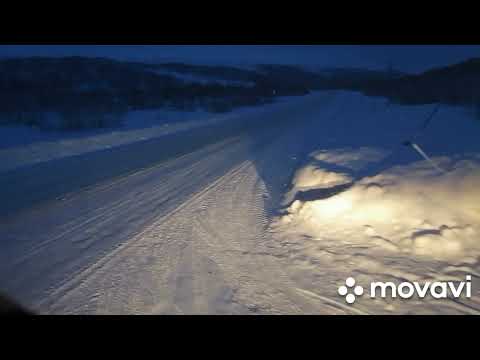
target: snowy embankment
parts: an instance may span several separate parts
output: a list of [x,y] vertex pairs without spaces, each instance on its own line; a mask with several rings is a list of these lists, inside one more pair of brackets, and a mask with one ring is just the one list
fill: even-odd
[[22,126],[0,126],[0,135],[4,140],[0,152],[0,172],[51,160],[71,156],[83,154],[162,136],[204,125],[208,125],[220,121],[219,117],[210,116],[206,113],[184,112],[172,112],[160,110],[156,111],[134,111],[126,115],[124,127],[116,129],[94,130],[71,132],[48,131]]
[[[0,173],[35,164],[57,159],[89,153],[152,139],[201,127],[219,124],[228,121],[232,121],[241,116],[246,116],[250,113],[259,112],[259,107],[244,107],[225,114],[215,114],[202,111],[172,111],[160,109],[156,110],[134,111],[127,113],[123,120],[123,127],[116,129],[90,130],[86,131],[68,132],[43,131],[39,129],[22,126],[0,126],[0,136],[3,140],[0,146]],[[295,97],[284,97],[278,99],[277,103],[262,106],[260,111],[267,111],[287,101],[295,101]]]
[[[327,171],[315,162],[299,170],[294,180],[296,191],[319,189],[309,200],[295,200],[288,209],[288,214],[281,219],[284,224],[294,222],[301,225],[306,232],[331,238],[336,237],[364,245],[370,245],[385,250],[413,255],[426,256],[442,260],[447,259],[475,262],[480,253],[480,242],[474,236],[480,233],[480,192],[478,188],[480,181],[480,155],[473,155],[469,159],[444,157],[435,159],[441,166],[450,170],[442,175],[429,164],[422,161],[409,165],[394,167],[379,174],[356,181],[346,172]],[[349,167],[345,162],[348,158],[355,159],[362,156],[362,151],[354,152],[342,152],[340,157],[335,151],[312,154],[312,158],[328,162],[337,160]]]
[[[373,281],[463,281],[466,275],[473,275],[473,288],[478,287],[480,248],[480,124],[464,108],[442,107],[423,133],[418,131],[434,106],[420,106],[412,107],[381,104],[381,100],[350,94],[345,97],[352,106],[339,112],[336,130],[344,133],[337,138],[327,131],[319,136],[318,149],[312,152],[293,177],[290,189],[284,197],[284,211],[272,224],[271,229],[290,260],[290,273],[312,293],[336,297],[337,285],[351,275],[363,285]],[[472,299],[438,301],[415,299],[410,302],[361,298],[354,309],[375,313],[451,313],[478,312],[480,308],[479,298],[476,294]],[[412,147],[401,144],[413,137],[419,146],[431,158],[431,162],[425,160]]]

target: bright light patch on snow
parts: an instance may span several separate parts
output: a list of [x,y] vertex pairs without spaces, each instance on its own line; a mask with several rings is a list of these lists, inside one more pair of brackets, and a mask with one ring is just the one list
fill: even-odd
[[298,171],[295,176],[293,181],[295,188],[299,189],[304,188],[321,187],[328,187],[343,184],[351,181],[351,177],[344,173],[338,173],[327,171],[316,166],[312,164],[309,164]]
[[[386,250],[439,259],[459,259],[480,255],[480,242],[476,237],[480,230],[480,157],[474,157],[470,159],[453,159],[445,158],[435,160],[451,170],[447,174],[440,175],[427,163],[423,161],[404,166],[398,166],[372,177],[365,178],[355,184],[350,188],[328,198],[303,202],[296,200],[288,209],[289,214],[281,222],[293,222],[307,234],[317,237],[336,238],[340,241],[345,241],[382,248]],[[325,179],[346,179],[345,175],[318,169],[313,172],[310,164],[298,172],[294,182],[295,186],[307,184],[321,187],[336,183]],[[335,159],[344,164],[349,157],[344,151],[340,157],[336,151],[329,153],[325,151],[320,153],[322,159]]]
[[[386,152],[380,149],[362,147],[354,150],[345,148],[332,150],[322,150],[316,151],[310,154],[310,162],[298,170],[293,177],[291,190],[285,195],[284,205],[290,203],[298,192],[321,188],[326,189],[341,185],[349,184],[354,180],[351,174],[351,170],[357,170],[371,163],[381,160],[386,156]],[[333,165],[344,168],[344,172],[339,170],[335,171],[327,170],[328,165]],[[335,208],[340,207],[345,205],[328,204],[328,206]],[[300,206],[296,203],[295,206]]]

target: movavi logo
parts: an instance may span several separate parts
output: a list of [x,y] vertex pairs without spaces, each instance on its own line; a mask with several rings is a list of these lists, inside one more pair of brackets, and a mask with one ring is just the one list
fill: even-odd
[[[395,298],[399,297],[403,299],[410,299],[416,295],[420,298],[425,298],[428,294],[435,299],[458,298],[464,297],[471,298],[472,289],[471,286],[471,275],[466,275],[466,281],[458,282],[427,282],[423,283],[415,282],[403,282],[398,285],[392,282],[371,282],[369,287],[370,291],[370,298]],[[356,284],[355,278],[349,277],[344,284],[338,288],[338,294],[343,297],[348,304],[353,304],[357,297],[364,295],[364,288]]]

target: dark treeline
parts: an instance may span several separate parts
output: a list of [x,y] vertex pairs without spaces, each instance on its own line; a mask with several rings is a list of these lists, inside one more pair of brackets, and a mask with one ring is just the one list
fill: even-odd
[[[109,108],[121,106],[140,108],[160,107],[171,104],[175,106],[186,102],[197,103],[203,99],[226,98],[244,98],[235,100],[241,103],[255,103],[257,98],[272,98],[276,89],[276,96],[305,94],[311,86],[300,79],[286,83],[281,73],[273,71],[269,73],[225,67],[197,66],[181,64],[169,64],[153,65],[121,62],[112,60],[74,57],[70,58],[36,58],[16,59],[0,61],[0,110],[5,111],[49,109],[71,109],[88,107]],[[173,75],[158,74],[153,71],[162,68],[174,72],[205,76],[213,79],[247,81],[251,82],[254,86],[224,85],[214,82],[206,84],[182,81]]]
[[[308,93],[309,86],[299,81],[286,82],[280,77],[259,71],[238,69],[229,67],[197,66],[181,64],[164,64],[158,65],[122,62],[106,59],[73,57],[69,58],[34,58],[0,60],[0,122],[12,122],[38,126],[71,129],[93,127],[114,126],[113,114],[121,114],[129,110],[156,108],[166,107],[181,110],[201,109],[213,112],[225,112],[239,106],[256,105],[271,102],[275,96],[294,95],[302,95]],[[249,82],[249,86],[233,83],[227,84],[216,81],[202,83],[183,81],[174,75],[163,74],[155,72],[162,69],[177,73],[201,76],[218,80],[231,80]]]
[[472,59],[458,64],[430,70],[421,74],[403,76],[399,78],[382,81],[365,83],[358,89],[368,95],[387,97],[395,102],[403,104],[420,104],[441,103],[453,105],[473,106],[478,107],[480,104],[480,59]]
[[[212,112],[226,112],[240,106],[257,105],[272,102],[276,97],[304,95],[313,90],[327,90],[338,89],[359,91],[371,96],[383,96],[401,104],[424,104],[437,102],[462,105],[479,105],[480,59],[474,59],[460,64],[433,70],[417,75],[407,75],[392,71],[376,71],[357,69],[325,69],[314,71],[288,65],[262,65],[249,69],[221,66],[191,65],[179,63],[149,64],[117,61],[108,59],[75,57],[63,58],[31,58],[0,60],[0,123],[21,123],[44,128],[67,129],[118,126],[122,114],[130,110],[165,108],[184,110],[200,109]],[[211,81],[186,81],[179,75],[197,76]]]

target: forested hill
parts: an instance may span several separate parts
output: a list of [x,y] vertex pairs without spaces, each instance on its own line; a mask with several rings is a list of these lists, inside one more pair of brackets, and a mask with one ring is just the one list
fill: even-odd
[[480,58],[475,58],[464,62],[440,68],[433,69],[420,74],[404,76],[397,79],[366,83],[362,86],[361,90],[368,95],[386,96],[396,102],[407,104],[416,104],[443,103],[455,105],[476,106],[480,106]]

